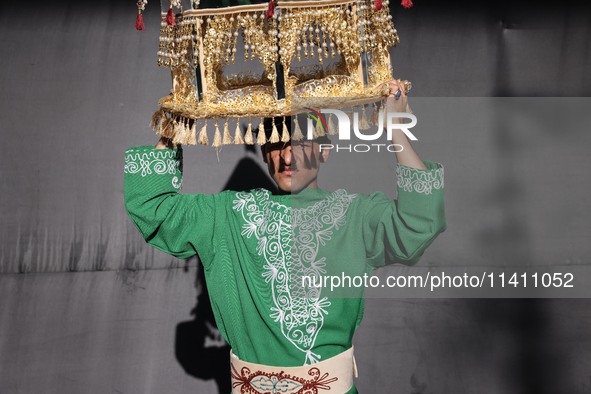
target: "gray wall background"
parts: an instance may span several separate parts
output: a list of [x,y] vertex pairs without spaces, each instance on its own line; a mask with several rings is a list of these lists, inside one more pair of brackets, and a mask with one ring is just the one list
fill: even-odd
[[[150,3],[144,32],[134,31],[135,3],[65,1],[0,4],[0,38],[5,52],[0,67],[1,188],[0,213],[0,393],[218,393],[215,377],[222,382],[225,350],[211,329],[197,262],[176,260],[146,246],[124,213],[122,190],[124,148],[156,142],[147,125],[157,100],[170,90],[169,74],[155,65],[158,40],[158,6]],[[470,265],[520,267],[541,264],[567,269],[583,269],[590,263],[588,194],[589,100],[520,102],[507,98],[494,103],[531,109],[528,117],[510,128],[493,115],[503,113],[478,97],[587,97],[591,91],[591,13],[588,6],[572,2],[551,7],[529,2],[481,2],[471,5],[417,0],[414,8],[405,12],[396,5],[395,15],[402,42],[393,52],[395,74],[412,81],[422,132],[417,148],[423,157],[445,163],[449,228],[425,255],[422,266],[447,267]],[[365,319],[355,341],[362,393],[590,393],[591,385],[591,303],[586,299],[419,299],[370,297]],[[217,153],[209,147],[186,148],[184,192],[217,193],[230,182],[240,161],[246,159],[253,180],[259,177],[258,153],[230,146]],[[370,174],[361,166],[353,167],[368,181],[358,188],[393,190],[392,161]],[[335,168],[346,161],[338,156],[323,171],[325,186],[335,188]],[[577,121],[566,127],[554,124],[564,109],[573,108]],[[398,271],[393,266],[378,273],[381,277]],[[583,277],[579,286],[589,285],[589,277]],[[490,117],[476,116],[486,109]],[[465,124],[458,121],[472,114]]]

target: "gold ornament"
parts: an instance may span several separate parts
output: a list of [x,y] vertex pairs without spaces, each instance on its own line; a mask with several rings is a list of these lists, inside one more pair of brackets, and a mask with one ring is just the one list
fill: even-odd
[[[171,69],[173,80],[172,93],[160,100],[160,107],[153,117],[151,126],[158,134],[186,144],[208,144],[207,122],[196,132],[196,120],[215,119],[215,131],[212,146],[219,147],[223,144],[254,144],[254,138],[251,120],[243,137],[239,124],[239,118],[270,118],[290,116],[305,111],[305,107],[322,108],[339,108],[376,102],[384,97],[383,83],[392,79],[389,50],[400,41],[387,6],[375,11],[373,0],[299,0],[293,1],[278,1],[275,14],[271,19],[266,17],[267,3],[211,9],[199,9],[199,1],[191,2],[192,8],[187,10],[175,4],[175,24],[166,23],[170,2],[165,2],[161,20],[158,65]],[[289,140],[289,132],[284,121],[280,134],[274,122],[269,141],[274,142]],[[315,135],[333,134],[337,131],[330,116],[327,130],[315,130]],[[256,143],[261,144],[267,143],[261,119]],[[364,106],[361,115],[361,128],[370,127]],[[236,119],[236,129],[233,136],[229,133],[228,118]],[[294,134],[299,138],[301,133],[296,122]],[[224,121],[223,136],[217,120]],[[313,65],[302,65],[305,58]]]

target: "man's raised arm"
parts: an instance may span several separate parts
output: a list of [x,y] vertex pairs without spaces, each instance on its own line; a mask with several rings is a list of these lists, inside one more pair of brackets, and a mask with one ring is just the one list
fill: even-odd
[[213,227],[215,216],[215,196],[206,196],[201,194],[187,195],[179,194],[182,182],[182,148],[173,146],[169,140],[161,139],[156,146],[143,146],[127,149],[125,153],[125,168],[124,187],[125,207],[130,217],[147,243],[164,252],[180,258],[188,258],[196,254],[206,254],[211,248],[213,236]]
[[[364,205],[364,224],[363,228],[368,264],[374,268],[393,263],[415,264],[427,248],[442,231],[447,227],[444,208],[444,189],[443,168],[440,164],[422,160],[412,146],[407,137],[401,129],[394,129],[392,135],[392,143],[404,147],[401,151],[396,153],[398,164],[396,171],[397,181],[397,200],[390,200],[382,193],[373,193]],[[390,94],[386,106],[387,112],[410,112],[404,85],[396,80],[389,82]]]

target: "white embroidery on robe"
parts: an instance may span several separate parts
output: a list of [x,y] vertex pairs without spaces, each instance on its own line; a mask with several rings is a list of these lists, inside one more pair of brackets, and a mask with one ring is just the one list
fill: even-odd
[[[325,257],[318,258],[318,249],[330,241],[334,232],[345,225],[347,209],[356,195],[340,190],[332,193],[322,200],[306,208],[293,208],[270,200],[270,193],[262,188],[251,193],[237,193],[233,208],[242,214],[244,221],[242,236],[250,238],[254,235],[258,241],[257,251],[265,260],[263,278],[271,287],[274,306],[270,308],[270,316],[280,325],[282,334],[298,349],[305,354],[304,365],[318,362],[321,357],[312,351],[317,337],[323,326],[325,317],[331,304],[327,297],[321,297],[321,289],[309,284],[320,283],[320,276],[325,273]],[[304,276],[311,278],[311,282],[304,286],[302,280]]]
[[412,192],[412,191],[423,194],[432,194],[433,190],[444,189],[444,168],[442,167],[430,170],[421,170],[405,166],[398,165],[396,170],[398,187],[407,192]]
[[181,163],[180,154],[175,151],[166,149],[157,149],[143,152],[131,149],[126,152],[125,163],[125,174],[135,174],[140,173],[142,177],[153,174],[154,173],[160,175],[168,174],[175,175],[177,170],[181,170]]

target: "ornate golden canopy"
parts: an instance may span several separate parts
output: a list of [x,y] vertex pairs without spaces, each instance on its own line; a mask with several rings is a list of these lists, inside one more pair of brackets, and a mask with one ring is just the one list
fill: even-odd
[[[162,13],[158,65],[171,69],[173,84],[172,93],[160,100],[160,107],[153,117],[152,126],[157,134],[172,138],[175,142],[187,144],[208,144],[207,120],[213,118],[216,132],[212,146],[219,146],[225,143],[254,143],[252,132],[252,121],[262,123],[261,119],[293,115],[302,111],[302,102],[319,107],[362,105],[380,100],[383,96],[380,85],[391,79],[390,48],[400,41],[385,0],[383,8],[377,9],[374,0],[313,0],[309,1],[284,1],[219,8],[200,9],[195,3],[185,9],[180,8],[180,1],[174,1]],[[240,119],[248,119],[248,129],[243,138],[240,128]],[[229,118],[236,126],[235,136],[231,136],[228,129]],[[219,121],[225,122],[223,137],[218,126]],[[286,139],[287,131],[283,130],[281,139]],[[264,143],[263,138],[259,133],[258,143]],[[137,9],[145,4],[140,1]]]

